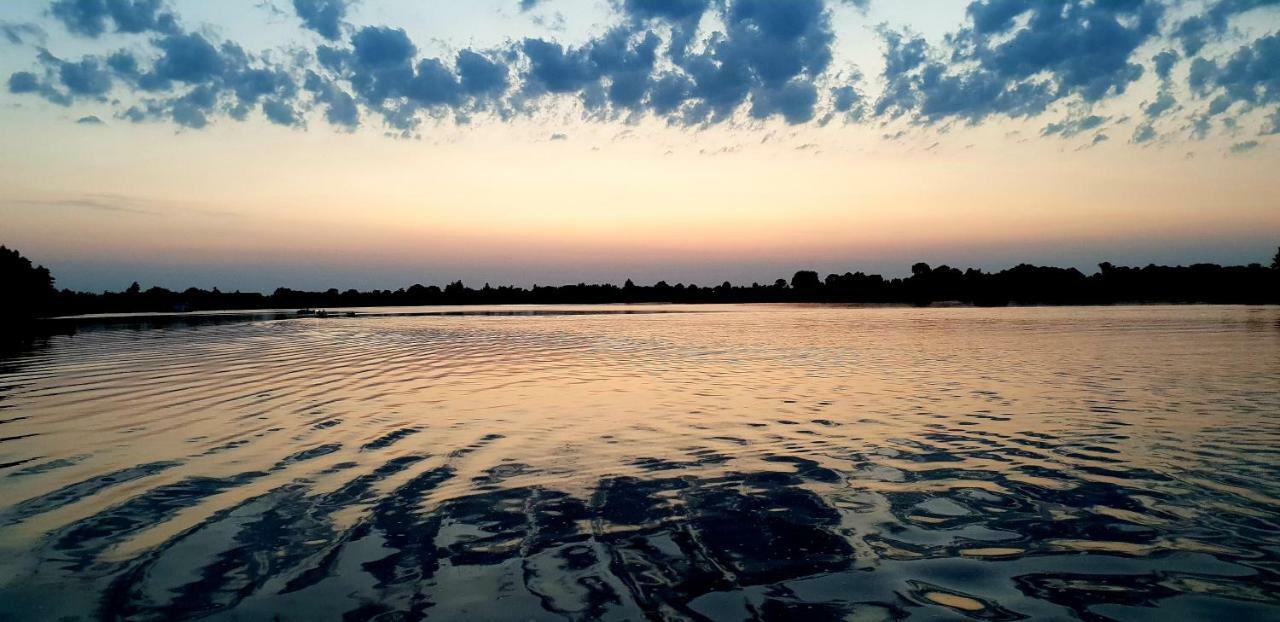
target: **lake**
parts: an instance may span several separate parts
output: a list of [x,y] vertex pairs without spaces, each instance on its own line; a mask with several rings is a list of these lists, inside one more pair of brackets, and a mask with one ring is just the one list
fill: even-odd
[[57,336],[0,360],[0,620],[108,619],[581,620],[1280,620],[1280,307],[905,308],[764,305],[363,309],[356,316],[86,327],[73,336]]

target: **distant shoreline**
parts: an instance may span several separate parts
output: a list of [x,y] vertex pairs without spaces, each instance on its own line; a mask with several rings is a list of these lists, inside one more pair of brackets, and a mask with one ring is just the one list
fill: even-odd
[[855,271],[821,277],[816,271],[799,270],[792,277],[767,284],[700,286],[660,282],[640,286],[627,279],[622,286],[609,283],[522,287],[485,285],[477,290],[457,280],[442,288],[418,284],[395,290],[300,291],[282,287],[269,294],[193,289],[177,291],[134,283],[122,292],[89,293],[55,289],[53,274],[13,251],[0,246],[0,271],[13,290],[9,303],[0,308],[6,320],[94,315],[149,314],[283,310],[339,309],[343,308],[541,305],[809,303],[918,306],[1070,306],[1130,304],[1280,304],[1280,250],[1269,265],[1224,266],[1214,265],[1122,267],[1103,262],[1091,276],[1073,268],[1046,267],[1023,264],[996,272],[915,263],[908,278],[889,278]]
[[622,286],[607,283],[524,287],[509,286],[470,288],[458,280],[444,287],[415,285],[395,290],[302,291],[280,288],[269,294],[190,289],[179,292],[157,287],[143,289],[136,283],[124,292],[85,293],[62,291],[53,296],[45,316],[149,312],[327,309],[369,307],[529,305],[809,303],[921,306],[1060,306],[1140,304],[1280,304],[1280,269],[1254,264],[1247,266],[1196,265],[1183,267],[1148,266],[1141,268],[1118,267],[1103,263],[1097,273],[1087,276],[1076,269],[1022,265],[995,273],[915,264],[910,277],[891,279],[859,272],[829,275],[821,279],[815,271],[797,271],[790,280],[779,279],[769,284],[703,286],[665,283],[638,286],[628,279]]

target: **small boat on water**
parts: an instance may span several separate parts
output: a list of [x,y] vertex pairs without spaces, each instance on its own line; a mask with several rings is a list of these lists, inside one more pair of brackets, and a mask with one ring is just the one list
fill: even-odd
[[314,317],[318,318],[341,317],[356,317],[357,314],[353,311],[349,311],[344,313],[332,312],[322,309],[318,310],[307,308],[303,309],[299,309],[296,314],[301,317]]

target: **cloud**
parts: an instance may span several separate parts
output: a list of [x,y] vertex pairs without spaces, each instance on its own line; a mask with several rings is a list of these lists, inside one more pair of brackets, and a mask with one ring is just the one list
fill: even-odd
[[789,124],[801,124],[807,122],[813,118],[818,95],[813,84],[803,81],[791,81],[778,88],[761,90],[754,96],[750,115],[761,120],[774,115],[781,115]]
[[107,200],[97,197],[87,195],[80,198],[73,198],[46,200],[9,200],[6,204],[16,206],[38,208],[68,208],[107,212],[112,212],[143,215],[159,215],[159,212],[124,204],[118,201]]
[[568,140],[568,136],[563,133],[553,133],[550,137],[550,141],[564,141]]
[[1229,149],[1230,153],[1234,155],[1243,154],[1254,150],[1260,146],[1259,141],[1253,140],[1233,144]]
[[87,115],[89,116],[84,116],[77,119],[76,123],[84,125],[103,125],[104,123],[100,118],[95,115]]
[[1221,38],[1227,31],[1230,19],[1237,15],[1258,9],[1280,6],[1280,0],[1217,0],[1209,3],[1208,7],[1178,24],[1174,30],[1173,35],[1182,45],[1184,52],[1189,56],[1193,56],[1201,52],[1207,44]]
[[1060,136],[1064,138],[1070,138],[1082,133],[1099,128],[1107,122],[1110,118],[1097,115],[1089,115],[1081,117],[1048,124],[1042,129],[1041,136]]
[[1136,144],[1146,144],[1156,139],[1158,135],[1154,128],[1147,122],[1136,127],[1131,139],[1131,143]]
[[658,57],[659,37],[655,34],[625,25],[611,30],[581,47],[567,48],[557,43],[535,38],[525,39],[519,47],[530,64],[523,76],[524,86],[522,96],[527,99],[545,95],[577,95],[586,109],[596,116],[612,118],[625,111],[639,110],[653,87],[652,76]]
[[1270,126],[1262,129],[1262,134],[1271,133],[1280,123],[1280,33],[1272,33],[1240,47],[1228,57],[1220,61],[1197,57],[1190,65],[1188,82],[1191,91],[1202,101],[1207,101],[1208,105],[1194,119],[1191,136],[1198,139],[1206,137],[1210,133],[1212,120],[1219,119],[1229,131],[1236,126],[1236,117],[1260,108],[1271,108]]
[[9,43],[16,45],[32,42],[44,42],[47,37],[45,31],[36,24],[24,23],[0,22],[0,37]]
[[[135,34],[127,45],[68,60],[40,51],[37,64],[8,76],[10,93],[37,96],[62,107],[85,100],[115,105],[114,116],[135,122],[162,121],[197,130],[224,119],[257,119],[301,129],[315,117],[339,131],[354,131],[363,124],[380,124],[403,136],[414,135],[425,120],[467,123],[485,113],[500,123],[515,116],[579,110],[587,120],[634,122],[649,116],[681,128],[773,119],[787,124],[886,123],[903,118],[909,126],[950,128],[954,122],[976,125],[1004,118],[1044,118],[1042,136],[1096,136],[1112,118],[1136,118],[1131,143],[1148,144],[1178,121],[1194,138],[1231,125],[1244,111],[1275,106],[1274,118],[1280,119],[1280,46],[1276,32],[1229,48],[1217,44],[1244,32],[1232,27],[1239,15],[1280,6],[1280,0],[1209,0],[1206,10],[1188,19],[1170,21],[1165,0],[970,0],[960,27],[936,39],[882,25],[872,31],[883,46],[884,67],[877,93],[856,68],[835,62],[832,14],[843,6],[865,12],[866,0],[611,0],[614,17],[605,31],[568,43],[553,36],[515,37],[489,50],[465,47],[433,57],[398,24],[351,25],[347,21],[351,0],[291,0],[297,28],[316,33],[275,52],[253,53],[208,29],[185,30],[164,0],[54,0],[47,14],[75,35],[97,38]],[[0,37],[28,44],[36,34],[29,28],[0,23]],[[1114,111],[1101,109],[1134,87],[1157,86],[1122,104],[1137,110]],[[542,3],[522,0],[521,11]]]
[[1162,88],[1158,93],[1155,100],[1143,102],[1141,106],[1144,115],[1148,118],[1158,118],[1176,107],[1176,102],[1172,94],[1169,90]]
[[1153,58],[1154,67],[1157,75],[1161,81],[1167,81],[1170,77],[1173,67],[1179,59],[1178,54],[1171,50],[1165,50],[1155,55]]
[[64,25],[70,33],[95,38],[105,33],[109,24],[118,33],[140,33],[147,32],[170,33],[178,30],[176,18],[173,14],[163,9],[162,0],[56,0],[50,5],[49,13]]
[[643,19],[657,18],[674,21],[678,21],[700,17],[709,7],[709,0],[624,0],[624,10],[631,15]]
[[467,49],[460,51],[452,64],[438,58],[417,58],[418,48],[402,29],[382,27],[363,27],[351,37],[351,49],[320,47],[316,55],[323,72],[312,71],[308,89],[317,94],[317,100],[328,104],[330,121],[341,120],[344,125],[353,126],[358,118],[345,89],[349,87],[355,101],[380,114],[388,125],[402,132],[411,132],[419,122],[418,112],[424,110],[431,114],[451,111],[460,115],[484,108],[504,95],[509,85],[509,69],[487,53]]
[[20,71],[10,75],[8,82],[9,92],[15,94],[34,94],[54,104],[61,106],[69,106],[73,101],[71,96],[55,87],[47,71],[44,79],[32,72]]
[[862,92],[851,83],[831,89],[832,108],[834,113],[841,113],[848,122],[861,122],[866,116],[866,99]]
[[739,0],[729,5],[720,5],[718,16],[725,30],[712,36],[702,51],[691,53],[686,39],[702,12],[712,9],[707,2],[636,2],[624,4],[630,15],[638,19],[661,19],[674,22],[670,56],[674,68],[657,76],[652,87],[650,110],[674,123],[689,125],[716,123],[729,119],[750,101],[750,116],[761,119],[779,115],[790,123],[802,123],[814,118],[818,98],[817,81],[830,64],[833,39],[827,7],[818,0],[798,0],[782,3],[759,0]]
[[358,127],[360,119],[359,107],[354,97],[331,81],[326,79],[315,72],[309,71],[306,77],[304,88],[312,94],[314,104],[325,106],[325,119],[332,125],[340,127],[350,131]]
[[840,4],[852,6],[860,12],[865,13],[869,8],[872,0],[838,0]]
[[1025,2],[1018,0],[979,0],[967,6],[968,25],[949,37],[947,50],[931,50],[921,37],[881,29],[886,48],[885,82],[889,85],[876,106],[878,112],[894,117],[906,115],[923,124],[957,118],[976,123],[994,115],[1021,117],[1040,115],[1055,101],[1071,98],[1090,104],[1122,93],[1143,74],[1143,67],[1131,61],[1134,51],[1156,35],[1164,5],[1150,0],[1131,0],[1108,2]]
[[462,89],[470,95],[497,95],[503,93],[509,85],[509,73],[506,66],[480,53],[470,50],[462,50],[457,54],[456,63],[461,83]]
[[40,89],[41,83],[39,79],[34,73],[23,71],[12,73],[8,82],[9,92],[16,94],[35,93]]
[[92,58],[86,58],[74,63],[68,62],[60,64],[59,73],[62,83],[70,93],[76,96],[100,97],[109,92],[112,86],[112,80],[111,75],[99,60]]
[[160,53],[149,71],[132,68],[135,63],[122,56],[107,59],[120,74],[132,79],[143,92],[177,92],[172,95],[149,100],[125,113],[126,117],[136,121],[152,118],[167,117],[182,127],[197,129],[207,126],[216,115],[224,114],[238,120],[245,120],[252,110],[261,109],[265,118],[275,123],[301,126],[300,118],[289,103],[298,93],[297,83],[288,69],[250,55],[233,42],[214,43],[199,33],[177,33],[154,40],[154,45]]
[[347,0],[293,0],[293,6],[297,15],[301,19],[304,26],[330,41],[335,41],[341,38],[343,26],[347,8]]
[[1202,96],[1216,95],[1218,109],[1212,113],[1217,115],[1223,111],[1223,106],[1238,102],[1250,107],[1280,103],[1280,33],[1274,33],[1239,48],[1229,59],[1222,63],[1198,57],[1191,66],[1190,84],[1192,89]]

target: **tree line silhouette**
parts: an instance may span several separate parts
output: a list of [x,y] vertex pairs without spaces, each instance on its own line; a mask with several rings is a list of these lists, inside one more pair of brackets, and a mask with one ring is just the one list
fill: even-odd
[[416,285],[395,290],[300,291],[281,287],[270,294],[190,288],[179,292],[159,287],[143,288],[136,282],[124,291],[99,294],[56,289],[53,274],[13,250],[0,245],[0,287],[7,301],[0,308],[0,318],[9,321],[41,317],[97,313],[177,312],[204,310],[288,309],[369,306],[644,303],[754,303],[783,302],[870,303],[925,305],[945,302],[981,306],[1149,303],[1280,304],[1280,249],[1268,267],[1256,262],[1242,267],[1213,265],[1123,267],[1104,262],[1089,276],[1076,269],[1023,264],[996,272],[915,263],[908,278],[890,278],[858,272],[821,276],[815,271],[803,270],[768,284],[700,286],[660,282],[650,285],[585,284],[523,287],[509,286],[471,288],[456,280],[444,287]]

